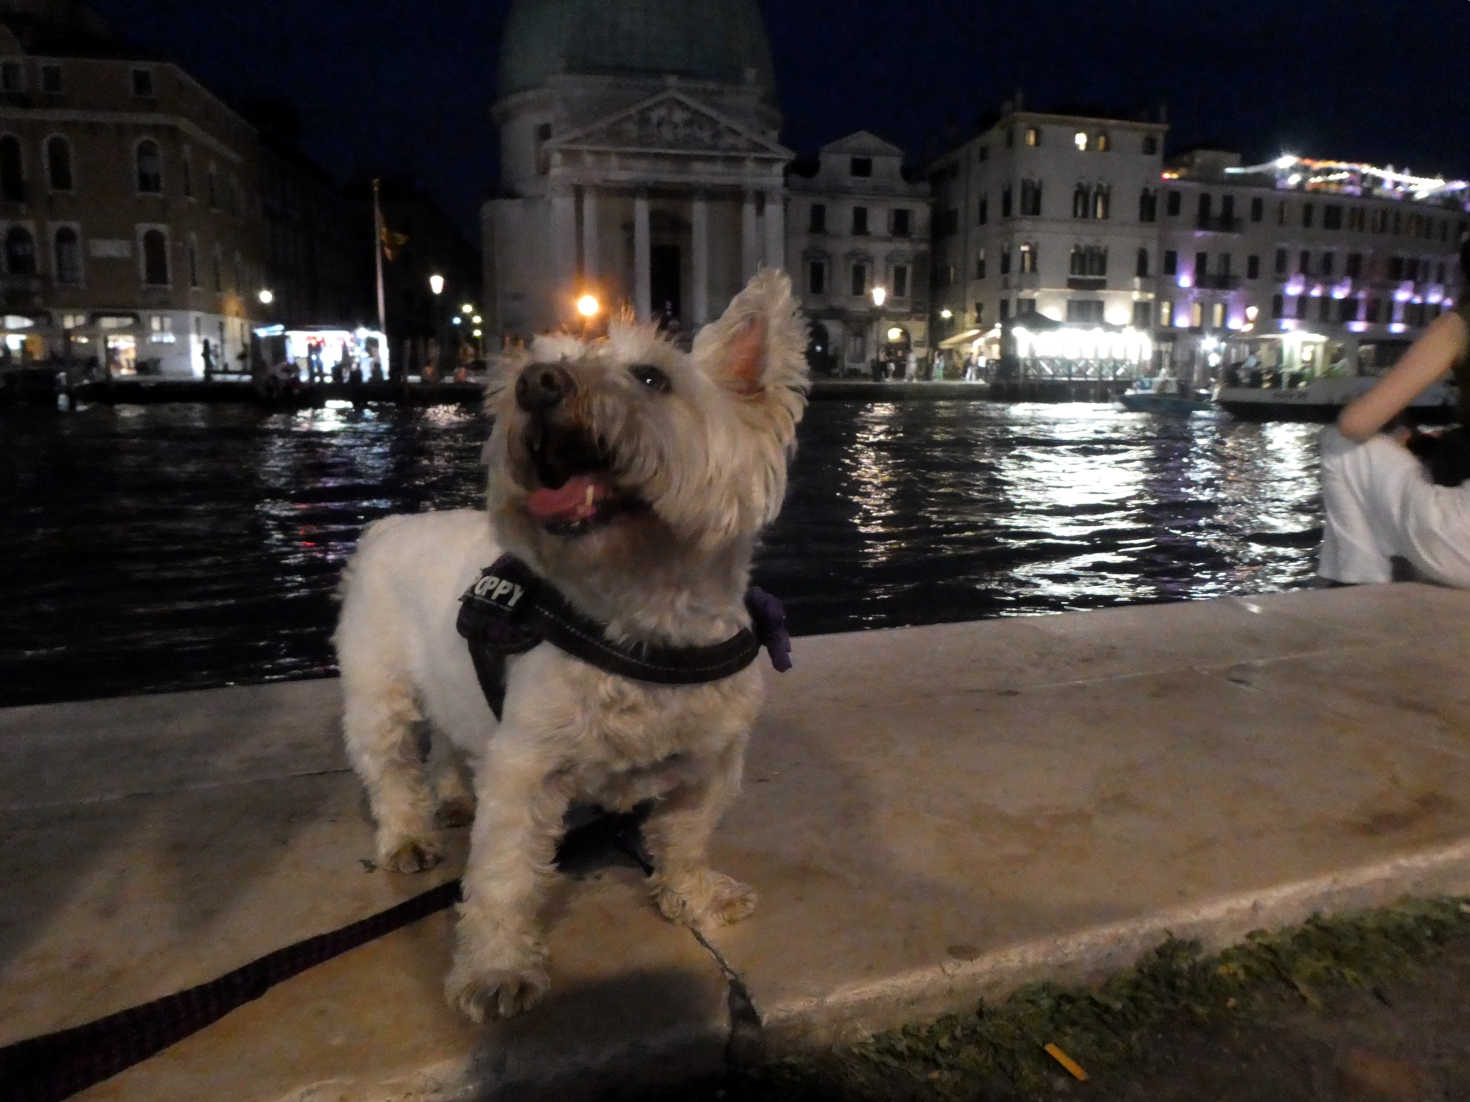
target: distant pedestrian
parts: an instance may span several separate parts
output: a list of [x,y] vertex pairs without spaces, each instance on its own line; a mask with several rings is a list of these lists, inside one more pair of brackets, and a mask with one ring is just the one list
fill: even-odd
[[201,357],[203,368],[203,376],[206,381],[211,380],[215,370],[213,350],[209,339],[205,338],[202,343]]
[[916,354],[911,348],[905,359],[905,379],[909,381],[917,380],[918,374],[918,363]]

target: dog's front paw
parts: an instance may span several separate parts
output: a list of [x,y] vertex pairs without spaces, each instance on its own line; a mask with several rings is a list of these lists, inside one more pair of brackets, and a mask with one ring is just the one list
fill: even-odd
[[550,980],[543,959],[521,965],[483,969],[466,963],[462,958],[457,958],[446,980],[445,993],[450,1004],[475,1022],[482,1023],[488,1019],[509,1018],[530,1008],[549,990]]
[[431,839],[420,837],[381,839],[379,843],[378,863],[381,868],[400,873],[413,873],[429,869],[439,864],[443,859],[443,852],[439,843]]
[[654,886],[655,901],[661,913],[669,920],[698,928],[717,927],[740,921],[752,914],[759,899],[754,888],[731,877],[717,872],[706,871],[671,881],[661,881]]

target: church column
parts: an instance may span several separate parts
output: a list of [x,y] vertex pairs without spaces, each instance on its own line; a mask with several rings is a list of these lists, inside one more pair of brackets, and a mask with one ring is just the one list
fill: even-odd
[[744,194],[742,213],[742,230],[741,235],[742,257],[742,266],[741,277],[742,281],[749,279],[754,272],[757,265],[760,244],[757,235],[757,218],[754,192],[747,190]]
[[708,235],[708,201],[703,193],[696,193],[692,199],[691,210],[692,264],[692,323],[698,327],[708,321],[709,242]]
[[784,252],[785,236],[783,195],[778,191],[768,191],[765,195],[765,236],[764,263],[768,266],[776,268],[784,268]]
[[581,191],[582,241],[582,274],[584,279],[590,283],[596,280],[599,271],[598,258],[598,194],[592,187],[584,186]]
[[[551,254],[552,266],[550,291],[555,301],[559,302],[568,294],[576,269],[576,235],[575,196],[570,185],[553,183],[551,194]],[[556,308],[553,315],[559,317],[562,311]]]
[[635,310],[638,320],[647,320],[652,316],[651,301],[651,277],[650,216],[647,192],[639,191],[634,199],[634,274]]

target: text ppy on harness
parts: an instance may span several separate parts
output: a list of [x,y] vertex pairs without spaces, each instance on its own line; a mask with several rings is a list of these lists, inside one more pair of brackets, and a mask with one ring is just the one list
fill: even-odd
[[726,641],[704,646],[674,647],[640,643],[615,643],[605,637],[605,626],[577,611],[558,590],[512,554],[504,554],[485,570],[461,597],[456,629],[467,641],[480,685],[498,721],[502,715],[506,686],[505,661],[508,656],[524,653],[544,640],[604,671],[638,680],[668,685],[705,683],[731,676],[752,663],[763,644],[779,672],[791,669],[790,642],[780,601],[755,586],[746,593],[746,605],[755,629],[742,628]]

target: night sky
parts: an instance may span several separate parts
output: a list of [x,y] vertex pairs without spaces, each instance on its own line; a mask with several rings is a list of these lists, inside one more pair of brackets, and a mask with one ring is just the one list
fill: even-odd
[[[1241,150],[1250,163],[1284,152],[1361,161],[1470,178],[1470,1],[1454,0],[1360,4],[1342,0],[1146,0],[988,4],[971,0],[763,0],[784,117],[782,142],[801,153],[864,126],[903,146],[914,161],[936,152],[946,133],[961,137],[1019,87],[1029,108],[1132,113],[1168,102],[1169,152],[1207,144]],[[225,98],[290,97],[301,115],[305,151],[340,178],[397,173],[415,176],[471,234],[479,203],[494,183],[497,156],[487,111],[495,89],[498,35],[510,0],[390,0],[199,4],[197,0],[94,0],[115,31],[173,59]]]

